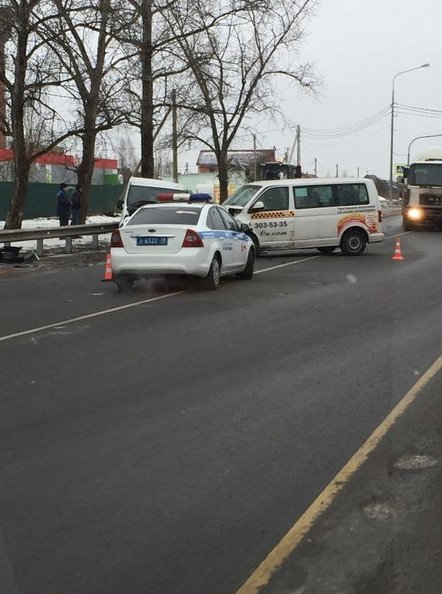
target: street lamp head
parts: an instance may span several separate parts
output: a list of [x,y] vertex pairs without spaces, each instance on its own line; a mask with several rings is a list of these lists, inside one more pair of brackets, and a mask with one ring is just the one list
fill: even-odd
[[421,64],[420,68],[425,68],[430,66],[430,64],[428,63],[426,63],[422,65]]

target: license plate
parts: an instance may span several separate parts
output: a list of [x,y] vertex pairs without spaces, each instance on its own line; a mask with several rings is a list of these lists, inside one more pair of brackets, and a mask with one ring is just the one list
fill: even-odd
[[163,245],[163,246],[168,244],[168,238],[166,237],[161,237],[150,236],[146,237],[137,237],[137,246],[156,245]]

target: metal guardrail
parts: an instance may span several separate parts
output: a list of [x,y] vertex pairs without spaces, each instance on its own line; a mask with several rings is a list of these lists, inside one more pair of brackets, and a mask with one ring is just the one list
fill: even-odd
[[79,236],[92,235],[91,248],[97,250],[98,248],[98,236],[102,234],[106,234],[110,233],[119,226],[119,222],[112,223],[73,225],[65,227],[58,227],[43,229],[24,229],[0,231],[0,242],[6,247],[10,247],[12,243],[16,242],[37,240],[37,248],[36,252],[38,256],[42,256],[44,252],[44,240],[56,238],[65,239],[65,253],[72,253],[72,239]]

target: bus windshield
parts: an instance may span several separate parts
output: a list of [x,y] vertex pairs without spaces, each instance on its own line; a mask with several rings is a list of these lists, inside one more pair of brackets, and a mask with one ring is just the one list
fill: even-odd
[[261,186],[255,185],[245,185],[240,188],[230,197],[223,203],[223,206],[234,206],[245,207],[253,196],[261,189]]
[[417,163],[411,165],[408,178],[408,184],[414,186],[442,186],[442,164],[438,163]]

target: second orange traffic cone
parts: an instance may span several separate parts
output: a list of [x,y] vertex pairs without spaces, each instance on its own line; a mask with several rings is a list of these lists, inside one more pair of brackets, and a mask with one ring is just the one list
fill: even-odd
[[404,259],[401,252],[400,240],[398,239],[396,242],[395,246],[395,250],[393,256],[392,255],[392,260],[404,260]]
[[105,273],[104,278],[101,280],[107,282],[112,280],[112,272],[111,255],[109,252],[106,256]]

